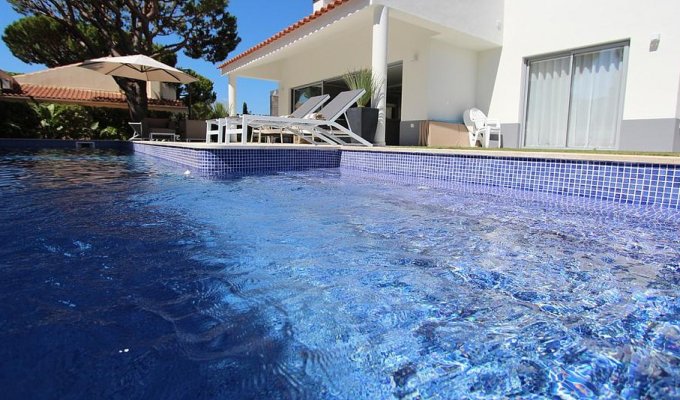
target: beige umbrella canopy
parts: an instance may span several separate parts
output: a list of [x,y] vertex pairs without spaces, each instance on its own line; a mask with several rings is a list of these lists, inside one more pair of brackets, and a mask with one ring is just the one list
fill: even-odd
[[108,75],[122,77],[144,81],[153,81],[177,83],[189,83],[197,81],[197,79],[179,70],[155,60],[145,55],[134,55],[130,56],[106,57],[89,60],[83,62],[78,66],[89,69]]

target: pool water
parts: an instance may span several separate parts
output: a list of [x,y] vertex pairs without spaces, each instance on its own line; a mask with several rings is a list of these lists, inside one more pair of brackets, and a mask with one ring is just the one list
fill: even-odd
[[482,187],[438,188],[425,182],[402,184],[339,170],[316,170],[218,180],[183,175],[184,170],[141,155],[87,151],[4,152],[0,155],[0,382],[4,398],[321,399],[680,398],[680,212],[611,204],[581,199],[572,203],[562,198]]

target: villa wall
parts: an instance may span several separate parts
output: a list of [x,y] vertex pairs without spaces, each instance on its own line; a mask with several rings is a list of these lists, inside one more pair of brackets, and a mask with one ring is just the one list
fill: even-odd
[[[477,52],[448,43],[444,40],[434,39],[433,32],[394,18],[390,22],[388,63],[403,62],[402,95],[402,121],[428,120],[461,121],[464,110],[476,104],[477,90]],[[290,89],[326,79],[341,76],[350,70],[370,67],[371,59],[371,29],[370,20],[360,26],[343,32],[342,36],[317,47],[306,50],[300,57],[288,57],[274,64],[278,66],[280,112],[290,112]]]
[[291,89],[297,87],[317,82],[326,79],[340,76],[351,70],[370,66],[371,50],[370,42],[366,43],[365,39],[371,35],[371,24],[363,24],[361,28],[344,31],[342,35],[313,48],[308,49],[298,57],[287,57],[279,63],[280,68],[279,93],[279,112],[291,113],[291,101],[290,94]]
[[[318,46],[307,50],[299,57],[288,57],[278,63],[279,67],[279,96],[280,112],[290,112],[290,89],[343,75],[349,71],[361,68],[371,68],[371,39],[372,35],[370,19],[364,18],[363,24],[356,24],[350,29],[343,31],[341,36],[336,36],[331,40],[326,41],[323,46]],[[390,25],[388,63],[403,61],[403,111],[407,115],[402,115],[402,119],[427,119],[429,74],[428,61],[430,54],[430,32],[392,18]]]
[[472,50],[460,48],[438,40],[430,40],[430,56],[428,61],[427,114],[425,119],[432,120],[461,122],[464,111],[477,103],[476,102],[477,53]]
[[[29,84],[52,87],[57,87],[76,88],[114,92],[119,92],[120,88],[115,81],[113,77],[91,70],[72,65],[68,65],[15,76],[14,77],[19,84]],[[176,100],[176,90],[174,86],[160,82],[147,82],[147,94],[150,99],[159,99]]]
[[[506,132],[517,135],[521,121],[524,83],[523,78],[524,58],[556,52],[625,40],[630,40],[624,109],[619,148],[623,150],[680,151],[680,135],[677,128],[680,115],[679,91],[680,79],[680,26],[677,22],[677,17],[680,13],[680,3],[676,0],[656,0],[652,3],[633,0],[580,0],[558,1],[513,0],[505,2],[504,41],[490,106],[489,113],[502,121]],[[650,40],[653,34],[660,34],[661,41],[657,51],[650,51]],[[506,142],[519,143],[519,137],[505,136]]]
[[90,89],[115,92],[120,91],[119,87],[111,76],[105,75],[95,71],[74,66],[65,66],[19,75],[14,77],[19,84],[31,84],[45,86],[51,86],[68,87]]
[[[675,20],[680,13],[680,3],[676,0],[654,0],[653,5],[637,0],[561,0],[549,1],[527,0],[469,0],[416,2],[409,0],[358,0],[339,7],[322,18],[305,25],[286,39],[267,46],[267,54],[254,53],[223,71],[235,68],[233,74],[280,81],[280,112],[290,112],[290,92],[292,88],[339,76],[353,69],[369,67],[371,63],[373,9],[377,4],[390,7],[388,63],[403,62],[402,124],[425,120],[461,121],[463,110],[475,106],[502,122],[504,147],[521,147],[525,81],[525,62],[527,58],[623,41],[630,43],[627,61],[623,118],[617,143],[619,150],[654,151],[680,151],[680,35],[680,25]],[[650,39],[660,34],[659,49],[650,49]]]
[[467,35],[498,44],[502,43],[503,31],[497,27],[503,23],[504,0],[461,0],[453,1],[449,0],[441,1],[386,0],[372,0],[371,4],[378,4],[385,5],[389,8],[413,15]]

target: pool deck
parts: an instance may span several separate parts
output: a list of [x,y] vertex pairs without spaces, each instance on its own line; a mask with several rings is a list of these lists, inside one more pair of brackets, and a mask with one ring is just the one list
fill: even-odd
[[680,155],[676,156],[624,154],[563,152],[555,151],[537,151],[509,150],[449,149],[386,146],[382,147],[369,147],[297,144],[241,143],[220,144],[197,142],[178,142],[138,141],[142,143],[157,146],[164,146],[199,150],[230,149],[299,149],[359,151],[389,153],[433,154],[441,155],[480,156],[484,157],[563,160],[594,161],[603,161],[645,164],[680,165]]

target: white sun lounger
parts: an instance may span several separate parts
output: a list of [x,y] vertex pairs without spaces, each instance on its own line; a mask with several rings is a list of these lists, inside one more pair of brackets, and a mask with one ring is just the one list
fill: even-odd
[[[211,142],[212,137],[217,137],[217,142],[228,142],[228,135],[241,134],[242,130],[236,127],[242,123],[242,117],[229,117],[209,120],[206,121],[206,142]],[[325,103],[329,100],[330,95],[315,96],[310,98],[288,116],[274,117],[275,118],[291,118],[295,119],[304,118],[319,109]]]
[[[341,116],[366,92],[362,89],[342,92],[319,111],[316,116],[309,116],[305,118],[289,118],[243,115],[241,131],[246,133],[249,126],[259,128],[275,128],[282,129],[287,133],[293,134],[310,143],[316,144],[316,138],[333,145],[348,145],[357,144],[371,147],[372,144],[350,130],[337,123],[336,120]],[[241,142],[245,142],[243,134]]]

